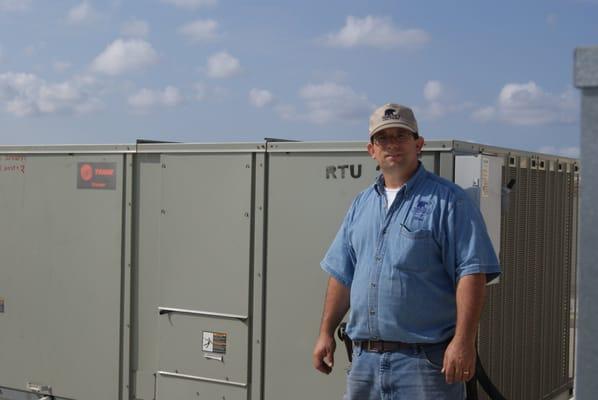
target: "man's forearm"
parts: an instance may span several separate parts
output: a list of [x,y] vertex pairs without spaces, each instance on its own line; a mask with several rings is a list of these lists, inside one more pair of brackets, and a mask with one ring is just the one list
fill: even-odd
[[333,336],[336,328],[340,323],[348,310],[350,305],[350,289],[345,286],[333,277],[329,277],[323,312],[320,330],[320,334],[324,334]]
[[486,284],[486,274],[474,274],[462,277],[458,282],[456,295],[457,307],[457,320],[454,340],[466,343],[475,343],[477,330],[485,298]]

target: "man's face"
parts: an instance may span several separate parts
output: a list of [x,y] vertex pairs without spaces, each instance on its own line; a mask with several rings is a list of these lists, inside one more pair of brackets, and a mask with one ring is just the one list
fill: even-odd
[[407,130],[394,127],[396,128],[388,128],[376,133],[373,137],[367,148],[369,153],[378,163],[382,171],[390,171],[396,169],[402,169],[411,167],[417,163],[417,157],[423,146],[424,140],[421,136],[416,139],[413,133]]

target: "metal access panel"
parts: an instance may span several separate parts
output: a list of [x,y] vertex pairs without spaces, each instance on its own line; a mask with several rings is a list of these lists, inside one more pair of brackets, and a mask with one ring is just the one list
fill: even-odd
[[501,210],[503,186],[502,180],[503,161],[503,157],[478,154],[474,155],[455,155],[455,177],[454,182],[463,188],[474,201],[479,208],[484,218],[487,230],[492,242],[495,251],[498,256],[500,252],[501,228]]
[[186,150],[177,153],[165,145],[153,153],[140,153],[137,164],[139,211],[137,219],[139,255],[134,283],[138,326],[135,331],[135,362],[133,383],[136,387],[136,399],[157,399],[209,398],[246,399],[249,380],[251,285],[252,204],[255,156],[250,152],[226,152],[226,144],[218,151]]
[[0,154],[0,253],[2,257],[0,273],[0,387],[9,396],[21,393],[21,399],[36,398],[40,396],[15,391],[35,391],[52,394],[57,399],[105,400],[121,398],[120,383],[123,362],[123,294],[124,260],[123,224],[125,209],[125,154],[82,154],[75,148],[69,152],[16,152]]
[[[349,365],[342,343],[338,345],[335,357],[335,366],[331,375],[324,375],[313,369],[311,355],[317,337],[328,275],[320,269],[319,263],[333,239],[347,210],[356,195],[374,182],[377,175],[376,164],[365,150],[365,142],[355,143],[276,143],[269,146],[268,183],[267,247],[264,375],[263,400],[296,399],[309,399],[318,400],[341,398],[345,388],[346,372]],[[421,157],[428,171],[439,171],[439,152],[427,151]]]

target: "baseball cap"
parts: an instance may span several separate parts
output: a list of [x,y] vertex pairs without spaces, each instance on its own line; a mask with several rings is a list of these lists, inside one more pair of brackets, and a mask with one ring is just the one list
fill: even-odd
[[387,103],[374,111],[370,117],[369,124],[369,136],[371,137],[376,133],[384,129],[394,127],[403,128],[417,134],[418,130],[417,121],[411,108],[401,105],[393,103]]

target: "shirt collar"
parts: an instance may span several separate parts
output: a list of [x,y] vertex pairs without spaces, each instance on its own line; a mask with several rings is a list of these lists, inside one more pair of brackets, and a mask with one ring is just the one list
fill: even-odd
[[[427,173],[421,161],[418,161],[418,167],[415,172],[403,186],[405,194],[409,193],[417,183]],[[385,193],[385,189],[384,178],[383,174],[381,174],[376,178],[376,182],[374,184],[374,188],[380,196]]]

